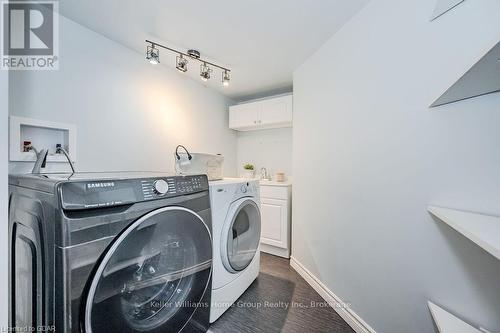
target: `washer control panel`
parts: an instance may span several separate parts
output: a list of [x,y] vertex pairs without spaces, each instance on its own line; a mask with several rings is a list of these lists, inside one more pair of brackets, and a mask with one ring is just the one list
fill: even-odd
[[176,180],[175,185],[178,193],[183,194],[202,191],[208,188],[208,183],[205,176],[187,176],[185,177],[181,177],[174,179]]
[[208,182],[206,176],[177,176],[175,177],[171,177],[156,179],[149,179],[141,180],[142,192],[145,200],[177,195],[181,195],[203,191],[208,189]]
[[169,184],[168,178],[163,179],[147,179],[141,180],[141,188],[144,200],[146,200],[164,196],[170,193],[174,194],[175,192],[173,184]]
[[130,204],[143,201],[154,200],[190,194],[209,190],[208,179],[206,175],[195,175],[193,176],[163,176],[147,178],[96,180],[68,182],[61,185],[61,202],[64,209],[74,210],[102,208],[120,205]]
[[163,195],[167,193],[169,188],[168,182],[162,179],[160,179],[153,182],[153,192],[158,195]]

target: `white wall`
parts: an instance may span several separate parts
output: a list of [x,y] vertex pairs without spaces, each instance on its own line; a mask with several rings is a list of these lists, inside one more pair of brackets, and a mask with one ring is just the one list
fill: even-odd
[[0,296],[0,328],[4,328],[8,327],[8,193],[8,180],[7,182],[8,169],[8,83],[9,71],[0,70],[0,221],[1,225],[0,234]]
[[479,324],[494,332],[500,332],[500,262],[447,226],[433,219],[425,209],[430,204],[500,215],[500,94],[493,94],[433,109],[429,105],[500,39],[500,2],[493,0],[467,1],[436,21],[428,22],[436,0],[373,0],[294,73],[294,145],[293,158],[294,190],[292,255],[343,300],[352,303],[352,309],[379,333],[422,333],[435,331],[425,301],[431,299],[471,322]]
[[260,130],[256,131],[238,132],[237,137],[237,158],[238,172],[242,173],[242,166],[247,163],[254,164],[257,176],[259,176],[261,168],[265,167],[269,175],[274,176],[276,172],[284,172],[289,178],[292,174],[292,153],[293,133],[292,128],[284,128],[280,129]]
[[[224,170],[228,176],[236,175],[236,134],[228,128],[227,108],[231,101],[219,94],[163,65],[153,66],[144,59],[144,55],[128,49],[61,16],[60,25],[60,71],[14,72],[11,76],[11,94],[10,98],[11,114],[47,120],[77,124],[77,171],[141,170],[146,171],[173,171],[173,150],[177,144],[184,144],[193,151],[220,153],[225,156]],[[31,169],[33,163],[11,163],[10,172],[25,172]],[[60,169],[62,165],[50,165],[49,170]]]

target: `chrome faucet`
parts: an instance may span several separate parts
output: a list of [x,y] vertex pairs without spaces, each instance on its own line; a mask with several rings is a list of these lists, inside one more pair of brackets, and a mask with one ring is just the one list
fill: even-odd
[[267,169],[264,167],[262,167],[261,170],[261,179],[266,180],[268,180]]

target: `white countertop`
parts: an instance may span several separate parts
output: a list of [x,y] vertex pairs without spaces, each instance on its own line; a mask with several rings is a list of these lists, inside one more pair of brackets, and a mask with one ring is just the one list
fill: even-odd
[[260,180],[256,178],[252,179],[246,178],[225,178],[223,179],[209,182],[210,185],[223,185],[228,184],[243,183],[246,181],[259,181],[261,187],[262,186],[269,186],[288,187],[292,185],[292,181],[288,180],[283,182],[272,181],[266,180]]
[[292,185],[292,182],[288,180],[283,182],[272,181],[266,180],[260,180],[260,185],[263,186],[275,186],[284,187],[288,187]]

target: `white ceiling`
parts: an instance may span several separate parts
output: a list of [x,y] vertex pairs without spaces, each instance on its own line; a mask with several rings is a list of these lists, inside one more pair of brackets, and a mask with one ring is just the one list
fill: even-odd
[[[167,0],[63,0],[59,5],[61,14],[101,34],[141,53],[145,53],[145,39],[150,39],[184,51],[190,48],[197,48],[207,60],[229,67],[232,71],[231,85],[225,89],[221,85],[221,72],[214,70],[213,77],[206,85],[220,91],[230,97],[238,100],[266,95],[270,93],[291,90],[293,71],[366,4],[369,0],[222,0],[209,1],[205,0],[175,1]],[[161,63],[174,68],[174,57],[166,51],[160,51]],[[199,64],[191,60],[188,74],[199,81]]]

